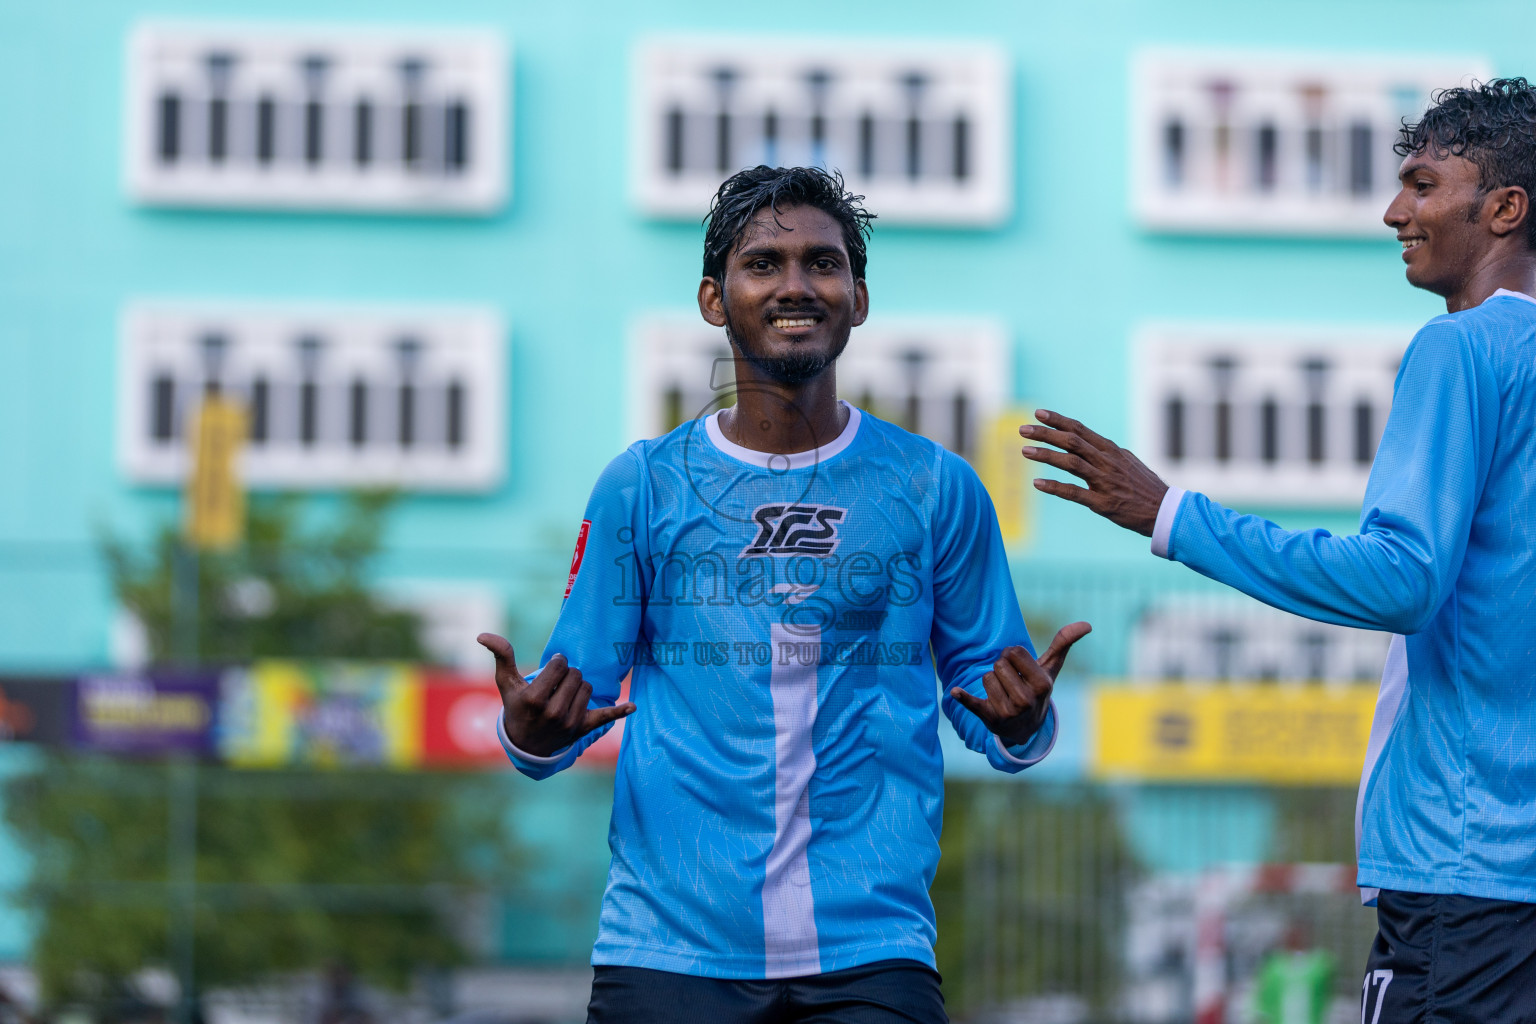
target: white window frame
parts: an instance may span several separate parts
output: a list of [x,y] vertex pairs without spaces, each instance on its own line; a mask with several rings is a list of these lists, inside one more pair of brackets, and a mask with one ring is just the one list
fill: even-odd
[[[1389,414],[1396,371],[1414,329],[1290,327],[1267,325],[1158,324],[1144,327],[1133,337],[1132,372],[1133,447],[1148,466],[1169,482],[1225,502],[1268,506],[1359,509],[1372,462],[1359,459],[1367,443],[1372,458]],[[1182,458],[1172,459],[1171,399],[1182,400]],[[1226,395],[1226,459],[1218,457],[1222,395]],[[1264,405],[1271,397],[1275,403],[1272,421]],[[1370,409],[1363,421],[1356,407],[1363,403]],[[1313,405],[1323,409],[1314,421]]]
[[[246,403],[254,434],[241,453],[240,477],[252,488],[324,489],[361,486],[392,486],[411,490],[482,492],[496,488],[505,476],[508,379],[505,328],[495,310],[479,307],[334,306],[144,301],[129,305],[121,319],[117,429],[119,462],[127,479],[146,485],[179,485],[189,469],[188,423],[210,376],[218,380],[219,390]],[[266,405],[266,440],[257,443],[259,407]],[[169,380],[170,403],[159,402],[159,379]],[[257,378],[267,380],[265,397],[257,396]],[[312,382],[314,398],[304,398],[304,381]],[[408,415],[402,387],[411,384]]]
[[[946,397],[962,389],[967,399],[961,453],[974,460],[990,420],[1003,411],[1012,398],[1014,371],[1012,348],[1002,324],[983,317],[877,316],[854,330],[837,366],[840,397],[861,406],[864,393],[895,397],[872,411],[895,422],[906,415],[903,400],[915,383],[919,388],[918,431],[955,451],[954,402]],[[639,318],[630,332],[626,373],[629,389],[627,433],[631,440],[660,436],[665,422],[664,395],[672,386],[684,386],[683,422],[735,404],[734,369],[724,331],[685,313],[662,314]],[[925,355],[921,361],[909,360],[907,352]]]
[[[1391,150],[1402,117],[1415,121],[1429,105],[1431,91],[1489,78],[1489,64],[1481,58],[1438,55],[1427,57],[1202,49],[1148,49],[1133,57],[1130,76],[1130,203],[1137,222],[1146,229],[1174,232],[1389,238],[1381,217],[1397,189],[1396,172],[1400,160]],[[1368,159],[1353,157],[1351,131],[1356,124],[1369,126]],[[1180,125],[1177,148],[1171,142],[1173,123]],[[1171,186],[1177,164],[1183,185]]]
[[1128,676],[1138,680],[1181,680],[1200,683],[1246,683],[1273,682],[1288,684],[1320,682],[1335,686],[1379,681],[1390,638],[1389,634],[1313,621],[1248,601],[1238,602],[1220,595],[1187,594],[1163,598],[1141,616],[1132,630]]
[[[144,205],[413,213],[490,214],[503,206],[507,197],[511,107],[510,47],[496,30],[157,20],[139,23],[129,35],[125,76],[123,161],[127,193]],[[174,87],[177,100],[175,159],[162,158],[161,91]],[[315,97],[317,159],[310,163],[309,99]],[[215,89],[228,91],[215,118]],[[224,139],[221,158],[214,159],[215,137]],[[414,157],[407,166],[408,130]],[[356,105],[367,99],[366,114]]]
[[[830,163],[843,172],[850,190],[863,195],[882,223],[981,227],[1001,224],[1013,209],[1013,71],[1005,50],[991,43],[739,37],[664,36],[644,40],[634,51],[631,118],[631,173],[634,198],[641,211],[656,217],[697,219],[704,215],[720,182],[732,172],[759,163]],[[664,169],[673,159],[663,126],[673,104],[687,104],[687,124],[702,125],[709,116],[693,100],[703,100],[712,67],[736,71],[725,88],[733,129],[746,140],[732,139],[730,169],[685,170],[672,177]],[[870,159],[878,166],[907,166],[903,118],[918,113],[917,178],[911,184],[899,174],[862,175],[862,115],[870,111]],[[947,153],[951,168],[958,158],[967,170],[964,178],[931,176],[922,168],[944,162]],[[812,94],[825,97],[822,146],[816,147]],[[766,111],[773,109],[783,135],[767,142]],[[833,72],[826,85],[811,86],[812,73]],[[679,138],[688,155],[696,155],[687,140],[698,136],[686,130]],[[902,74],[924,75],[922,82],[903,86]],[[966,145],[957,148],[955,133],[963,133]]]

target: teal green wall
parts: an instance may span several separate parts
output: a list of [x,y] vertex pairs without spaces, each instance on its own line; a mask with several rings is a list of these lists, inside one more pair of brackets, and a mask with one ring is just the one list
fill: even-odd
[[[171,495],[126,485],[113,459],[115,319],[134,296],[479,302],[499,306],[512,327],[510,476],[492,496],[411,498],[397,517],[387,570],[409,575],[489,577],[505,586],[519,642],[536,647],[552,622],[562,561],[591,481],[622,443],[623,382],[618,369],[627,322],[639,312],[689,307],[697,276],[699,229],[640,218],[626,197],[628,48],[640,33],[666,30],[995,37],[1013,54],[1017,80],[1017,212],[1002,229],[974,231],[879,228],[872,243],[871,288],[878,311],[994,315],[1010,326],[1019,349],[1019,396],[1045,399],[1122,438],[1127,432],[1125,352],[1132,326],[1149,317],[1368,323],[1418,321],[1436,312],[1435,300],[1406,287],[1389,231],[1377,242],[1152,237],[1132,226],[1126,203],[1126,74],[1128,54],[1139,44],[1208,44],[1402,52],[1485,52],[1499,73],[1524,71],[1536,10],[1518,2],[1301,2],[1262,6],[1196,2],[948,3],[941,10],[922,2],[778,3],[771,8],[711,3],[535,3],[272,0],[257,4],[72,0],[69,4],[4,4],[0,25],[0,354],[0,669],[72,669],[106,660],[109,601],[92,539],[101,524],[138,534],[174,510]],[[491,219],[165,211],[131,207],[119,182],[123,40],[133,18],[145,15],[500,25],[515,52],[513,202]],[[1036,544],[1023,563],[1090,560],[1109,568],[1146,559],[1143,542],[1054,502],[1040,509]],[[1288,515],[1348,530],[1350,515]]]

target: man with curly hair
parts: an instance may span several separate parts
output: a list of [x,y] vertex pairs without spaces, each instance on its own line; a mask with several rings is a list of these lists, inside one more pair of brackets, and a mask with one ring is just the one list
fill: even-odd
[[[943,1022],[945,1018],[933,953],[935,920],[928,894],[938,859],[943,792],[938,713],[998,771],[1016,773],[1047,755],[1057,732],[1049,694],[1069,649],[1090,627],[1067,625],[1036,661],[1017,604],[992,503],[976,475],[957,455],[836,399],[836,360],[868,313],[865,234],[869,217],[838,177],[817,169],[761,167],[737,173],[721,186],[709,217],[698,306],[706,322],[724,329],[734,357],[734,404],[630,447],[601,474],[580,530],[563,606],[537,675],[524,681],[506,640],[487,634],[505,706],[499,737],[515,767],[536,779],[563,769],[615,719],[628,717],[616,771],[609,874],[596,945],[589,1023]],[[628,672],[632,702],[616,703]]]
[[1323,530],[1291,531],[1162,482],[1133,455],[1073,420],[1047,411],[1021,434],[1055,448],[1025,447],[1026,457],[1073,473],[1089,486],[1041,479],[1035,485],[1152,538],[1152,550],[1286,611],[1328,622],[1393,632],[1357,803],[1358,881],[1366,901],[1377,900],[1379,930],[1363,982],[1362,1020],[1370,1024],[1428,1021],[1536,1022],[1536,214],[1536,89],[1517,77],[1443,91],[1417,124],[1404,125],[1399,143],[1401,189],[1383,216],[1400,240],[1409,283],[1444,297],[1447,311],[1419,330],[1405,353],[1395,385],[1393,405],[1369,479],[1358,535],[1336,537]]

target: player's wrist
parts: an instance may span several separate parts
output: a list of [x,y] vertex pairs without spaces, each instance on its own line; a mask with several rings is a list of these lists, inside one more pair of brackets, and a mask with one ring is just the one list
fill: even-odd
[[1032,715],[1026,720],[1015,719],[995,733],[1003,744],[1010,746],[1025,746],[1033,739],[1045,722],[1046,710],[1042,709],[1036,714]]
[[1147,499],[1140,510],[1133,527],[1134,531],[1145,537],[1152,537],[1155,531],[1158,516],[1169,489],[1167,485],[1158,479],[1155,487],[1149,493]]
[[503,728],[510,743],[521,752],[537,757],[548,757],[569,746],[569,742],[559,737],[541,736],[534,730],[520,728],[510,709],[503,714]]

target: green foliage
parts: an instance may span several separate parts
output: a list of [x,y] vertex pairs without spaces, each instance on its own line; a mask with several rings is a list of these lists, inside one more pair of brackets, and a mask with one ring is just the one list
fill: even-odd
[[381,603],[366,586],[366,570],[379,545],[385,517],[395,498],[389,492],[355,492],[344,498],[340,514],[329,528],[301,529],[302,502],[296,495],[254,496],[249,507],[246,544],[227,552],[191,553],[174,523],[162,527],[147,557],[140,556],[121,539],[109,535],[103,545],[117,598],[144,625],[152,662],[190,661],[228,665],[263,657],[386,659],[419,660],[423,655],[418,616]]
[[[249,983],[269,974],[343,961],[378,982],[399,987],[419,968],[457,964],[469,954],[461,922],[466,904],[493,888],[513,855],[505,830],[506,786],[494,775],[405,775],[383,772],[314,773],[245,771],[199,768],[196,802],[195,976],[199,987]],[[173,963],[174,887],[171,812],[178,795],[174,772],[187,766],[125,763],[53,753],[38,770],[11,782],[6,801],[10,826],[37,864],[26,895],[42,913],[31,960],[45,991],[53,999],[88,997],[108,980],[125,978],[146,965]]]
[[[5,782],[4,804],[12,835],[35,865],[25,901],[38,915],[32,960],[48,1000],[110,1000],[131,974],[149,965],[184,969],[190,919],[194,990],[259,982],[273,973],[347,963],[360,976],[398,987],[420,968],[458,964],[471,955],[476,935],[465,924],[505,880],[517,854],[506,826],[510,793],[505,778],[494,775],[373,771],[251,772],[175,763],[135,763],[54,751],[42,753],[37,768]],[[117,537],[103,542],[117,597],[145,626],[152,660],[234,665],[255,658],[421,659],[420,619],[380,602],[367,587],[367,568],[377,552],[391,495],[369,492],[346,497],[331,525],[305,528],[301,500],[287,496],[252,500],[246,543],[234,551],[193,555],[169,524],[142,555]],[[194,822],[196,844],[177,843],[178,822]]]

